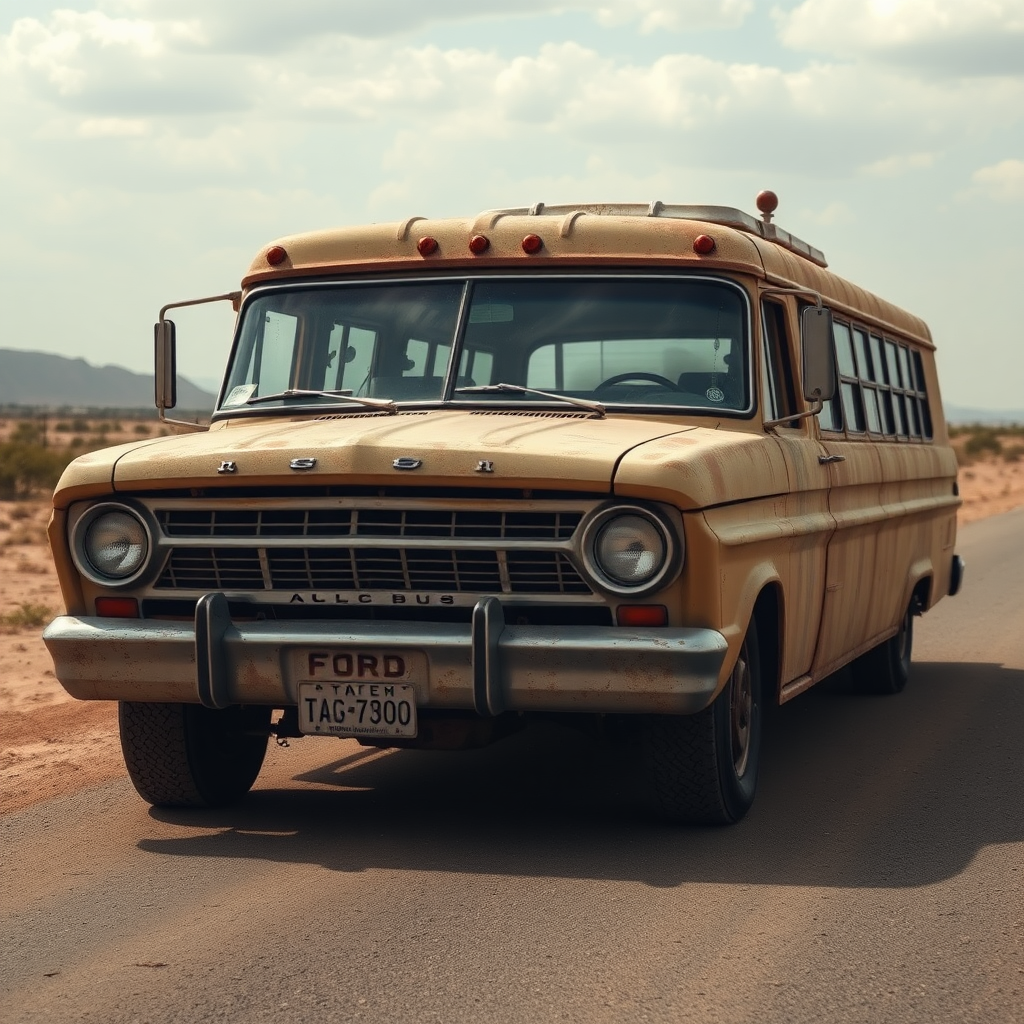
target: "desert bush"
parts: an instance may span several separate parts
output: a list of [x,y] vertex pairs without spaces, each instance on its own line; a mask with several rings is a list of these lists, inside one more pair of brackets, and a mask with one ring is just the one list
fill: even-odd
[[150,431],[149,425],[142,423],[137,423],[133,428],[135,433],[141,435],[148,435]]
[[71,432],[72,428],[71,424],[66,421],[58,421],[53,428],[56,432],[63,433],[67,433]]
[[1024,455],[1024,445],[1020,444],[1013,444],[1004,450],[1004,458],[1007,462],[1018,463]]
[[0,499],[14,499],[26,497],[42,489],[52,490],[69,460],[68,454],[51,448],[47,448],[38,443],[13,439],[0,444]]
[[28,602],[23,602],[19,607],[4,615],[0,616],[0,624],[10,628],[40,628],[48,622],[52,615],[52,611],[45,605]]
[[988,428],[980,428],[971,433],[964,445],[964,451],[969,456],[979,456],[986,452],[999,456],[1002,452],[1002,444],[995,430]]
[[71,425],[72,432],[80,433],[84,433],[89,431],[90,427],[88,421],[80,417],[72,420]]

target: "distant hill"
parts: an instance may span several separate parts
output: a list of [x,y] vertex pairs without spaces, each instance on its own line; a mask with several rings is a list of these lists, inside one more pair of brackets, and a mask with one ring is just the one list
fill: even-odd
[[1002,410],[982,409],[945,405],[944,411],[947,422],[958,425],[965,425],[982,424],[995,426],[1000,425],[1007,425],[1024,424],[1024,409],[1014,410]]
[[[14,405],[57,408],[150,409],[154,408],[154,383],[151,375],[138,374],[117,366],[94,366],[80,358],[74,359],[48,353],[0,349],[0,405]],[[178,376],[177,392],[179,409],[200,412],[213,410],[215,396]]]

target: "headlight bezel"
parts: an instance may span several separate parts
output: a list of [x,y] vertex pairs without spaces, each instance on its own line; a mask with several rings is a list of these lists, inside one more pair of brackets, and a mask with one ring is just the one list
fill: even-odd
[[[680,526],[674,523],[659,509],[644,504],[619,502],[599,508],[584,524],[580,540],[580,554],[586,573],[599,589],[614,596],[638,598],[664,589],[679,573],[684,557],[684,540]],[[661,565],[655,573],[643,582],[633,585],[623,583],[610,574],[601,562],[598,553],[598,545],[605,528],[620,517],[639,517],[655,527],[664,547],[664,554]]]
[[[92,583],[107,589],[121,589],[137,584],[150,570],[156,550],[153,528],[146,515],[133,506],[123,502],[106,501],[90,506],[76,518],[71,531],[71,554],[76,567],[83,577]],[[144,534],[145,551],[139,564],[133,572],[124,576],[112,576],[105,574],[96,568],[89,556],[86,542],[89,530],[102,516],[114,513],[126,515],[137,522]]]

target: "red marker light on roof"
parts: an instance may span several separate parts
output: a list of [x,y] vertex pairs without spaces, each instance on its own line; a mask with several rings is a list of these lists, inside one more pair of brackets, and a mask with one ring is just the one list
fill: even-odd
[[484,235],[473,235],[469,242],[469,248],[472,253],[476,254],[480,254],[486,251],[490,245],[489,239]]
[[714,251],[716,247],[716,243],[714,238],[705,234],[701,234],[694,239],[693,246],[693,251],[700,255],[707,255]]
[[524,252],[529,255],[535,254],[541,250],[543,246],[543,241],[537,234],[528,234],[523,239],[521,244]]
[[276,245],[271,247],[267,250],[266,257],[267,262],[272,266],[278,266],[286,260],[288,254],[282,246]]
[[436,252],[439,248],[439,244],[435,238],[428,236],[423,236],[417,243],[417,249],[420,255],[426,257]]

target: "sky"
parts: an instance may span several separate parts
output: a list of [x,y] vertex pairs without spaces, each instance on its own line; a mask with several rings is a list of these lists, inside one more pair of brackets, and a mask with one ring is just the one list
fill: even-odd
[[[766,187],[780,195],[776,223],[823,250],[833,270],[925,318],[934,333],[945,402],[983,409],[1024,409],[1024,334],[1016,301],[1024,282],[1024,0],[394,0],[68,0],[4,0],[0,15],[0,347],[46,351],[151,372],[153,320],[163,303],[232,290],[261,244],[307,229],[426,216],[469,216],[494,207],[600,201],[717,204],[755,212],[754,196]],[[211,307],[177,314],[180,372],[209,385],[219,377],[230,343],[231,311]]]

